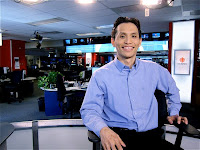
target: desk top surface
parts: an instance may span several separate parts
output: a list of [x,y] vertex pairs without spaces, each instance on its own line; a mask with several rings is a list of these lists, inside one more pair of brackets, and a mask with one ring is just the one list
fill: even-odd
[[12,80],[9,78],[5,79],[0,79],[0,82],[8,82]]
[[[26,81],[34,80],[37,78],[35,77],[27,77],[21,80]],[[5,79],[0,79],[0,82],[10,82],[12,80],[9,78]]]
[[[67,87],[66,89],[65,87],[66,91],[79,90],[86,91],[86,87]],[[52,91],[57,91],[57,88],[51,89],[47,89],[41,88],[42,90],[52,92],[50,91],[54,92]]]
[[24,80],[22,81],[31,80],[35,80],[37,78],[35,77],[27,77],[21,80]]
[[0,123],[0,144],[1,144],[13,133],[15,128],[14,127],[12,124],[8,123]]

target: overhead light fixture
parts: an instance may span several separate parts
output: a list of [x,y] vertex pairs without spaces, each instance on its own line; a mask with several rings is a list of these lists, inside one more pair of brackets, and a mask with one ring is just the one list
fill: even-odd
[[141,0],[140,3],[148,8],[157,9],[158,8],[162,8],[168,6],[172,6],[173,5],[173,1],[175,0]]
[[18,3],[23,3],[28,5],[32,5],[42,3],[46,1],[49,1],[47,0],[13,0]]
[[104,25],[96,27],[96,29],[100,29],[111,28],[113,27],[113,24],[109,24],[111,25]]
[[161,4],[162,2],[162,0],[141,0],[141,4],[146,6],[157,5]]
[[148,17],[149,16],[149,12],[150,10],[148,9],[158,9],[163,8],[169,6],[173,6],[173,1],[175,0],[141,0],[140,2],[142,6],[143,4],[146,8],[145,9],[145,17]]
[[85,33],[83,34],[75,34],[78,36],[85,36],[98,35],[103,34],[101,33]]
[[96,0],[76,0],[77,3],[84,4],[88,4],[96,2]]
[[7,31],[8,30],[0,29],[0,33]]
[[48,24],[53,23],[64,21],[68,21],[69,20],[59,17],[55,18],[53,18],[39,21],[31,22],[27,23],[27,24],[35,26],[44,25]]

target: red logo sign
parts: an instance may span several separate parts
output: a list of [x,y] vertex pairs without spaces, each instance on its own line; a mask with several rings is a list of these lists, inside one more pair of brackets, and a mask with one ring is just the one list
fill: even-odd
[[180,60],[181,63],[185,62],[185,58],[183,57],[181,57]]

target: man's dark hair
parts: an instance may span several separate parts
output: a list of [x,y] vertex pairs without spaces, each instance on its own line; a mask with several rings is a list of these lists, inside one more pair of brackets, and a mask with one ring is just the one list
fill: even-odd
[[137,30],[138,28],[139,38],[141,38],[141,33],[140,24],[139,20],[135,18],[123,17],[119,17],[115,22],[112,30],[111,37],[115,39],[115,36],[117,32],[117,26],[121,24],[122,23],[133,23],[135,26],[136,24]]

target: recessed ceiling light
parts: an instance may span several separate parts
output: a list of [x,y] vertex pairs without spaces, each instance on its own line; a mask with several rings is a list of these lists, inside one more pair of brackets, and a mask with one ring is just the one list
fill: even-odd
[[47,0],[13,0],[18,3],[23,3],[28,5],[32,5],[42,3],[46,1],[49,1]]
[[34,22],[27,23],[27,24],[35,26],[43,25],[53,23],[64,21],[68,21],[69,20],[62,18],[58,17],[56,18],[48,19]]
[[76,0],[77,3],[86,4],[93,3],[97,1],[95,0]]
[[75,34],[78,36],[86,36],[95,35],[99,35],[103,33],[85,33],[83,34]]
[[162,3],[162,0],[141,0],[141,4],[146,6],[153,5],[157,5]]
[[96,27],[98,29],[111,28],[113,27],[113,24],[109,24],[111,25],[104,25]]

